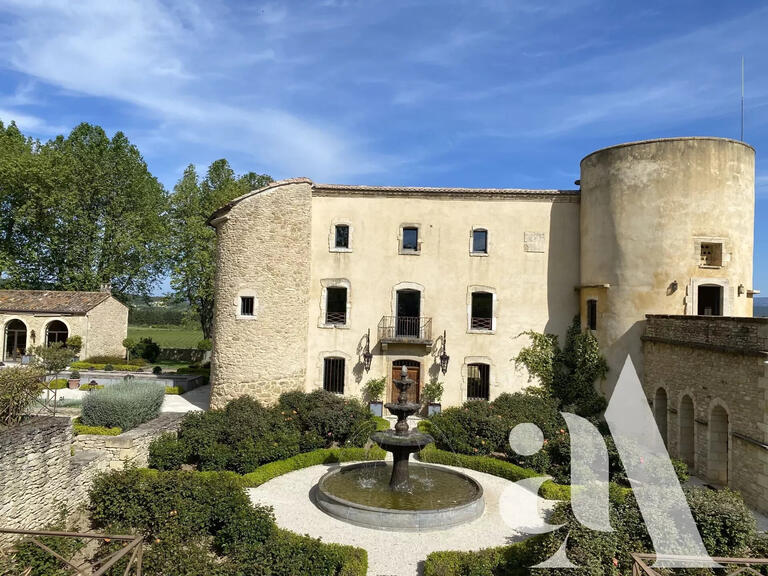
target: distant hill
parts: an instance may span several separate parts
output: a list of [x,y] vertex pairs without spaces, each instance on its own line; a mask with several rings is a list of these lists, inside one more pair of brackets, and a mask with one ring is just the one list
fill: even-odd
[[768,297],[762,297],[758,298],[755,298],[753,305],[754,306],[753,315],[756,317],[768,317]]

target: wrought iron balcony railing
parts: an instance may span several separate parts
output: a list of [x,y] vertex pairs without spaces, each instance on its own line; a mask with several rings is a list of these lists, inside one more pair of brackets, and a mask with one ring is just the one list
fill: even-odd
[[489,331],[492,330],[492,318],[476,317],[471,317],[471,328],[474,330],[485,330]]
[[384,316],[380,321],[378,327],[379,340],[385,342],[405,342],[432,343],[432,338],[431,332],[432,324],[432,319],[429,317]]

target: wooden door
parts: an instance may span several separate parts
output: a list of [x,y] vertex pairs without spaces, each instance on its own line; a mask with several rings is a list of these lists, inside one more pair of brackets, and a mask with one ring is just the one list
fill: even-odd
[[395,360],[392,365],[392,372],[391,395],[390,393],[391,402],[397,402],[399,391],[393,382],[400,379],[402,366],[406,366],[408,371],[408,377],[416,382],[409,388],[407,394],[408,398],[408,402],[419,403],[420,393],[420,364],[418,361],[406,360]]

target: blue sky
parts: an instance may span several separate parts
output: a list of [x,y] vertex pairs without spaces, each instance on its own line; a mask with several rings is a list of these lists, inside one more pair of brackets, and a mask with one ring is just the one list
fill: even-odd
[[371,1],[333,0],[302,2],[124,1],[86,0],[70,4],[41,0],[0,0],[0,120],[15,120],[25,132],[45,139],[84,121],[100,124],[110,133],[121,129],[139,146],[152,172],[170,189],[190,162],[202,166],[226,156],[237,170],[266,172],[277,178],[304,176],[323,182],[382,184],[572,188],[583,156],[600,147],[631,140],[682,135],[739,136],[740,57],[746,58],[746,140],[757,149],[755,286],[768,293],[768,49],[768,6],[761,2],[603,2],[586,0],[512,1]]

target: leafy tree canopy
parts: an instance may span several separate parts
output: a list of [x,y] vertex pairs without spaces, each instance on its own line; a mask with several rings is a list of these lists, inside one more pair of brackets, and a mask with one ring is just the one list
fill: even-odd
[[79,125],[67,136],[60,136],[44,143],[24,136],[12,122],[7,127],[0,123],[0,265],[3,273],[4,287],[33,289],[96,290],[108,283],[116,295],[147,294],[166,266],[168,252],[167,197],[163,187],[149,171],[137,148],[120,132],[109,138],[102,128],[85,123]]
[[189,165],[175,187],[170,199],[170,211],[173,240],[172,252],[174,257],[171,269],[171,284],[178,297],[189,302],[198,315],[205,339],[211,336],[213,317],[216,238],[214,230],[207,225],[206,221],[215,210],[238,196],[268,184],[273,181],[269,175],[250,172],[238,177],[224,158],[211,163],[205,177],[201,181],[194,165]]

